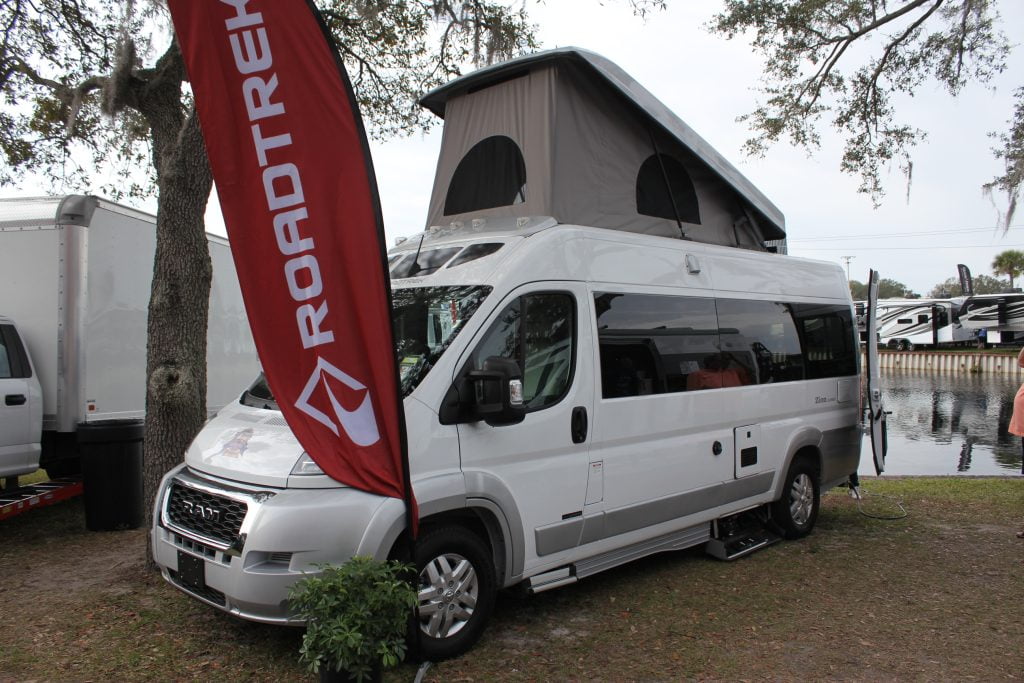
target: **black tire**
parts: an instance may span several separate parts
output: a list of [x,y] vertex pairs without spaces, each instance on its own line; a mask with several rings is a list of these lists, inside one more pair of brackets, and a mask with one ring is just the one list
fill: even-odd
[[419,578],[419,593],[420,599],[415,631],[411,635],[410,649],[422,660],[439,661],[461,655],[470,649],[483,633],[494,604],[497,588],[493,561],[487,546],[477,535],[462,527],[448,526],[427,531],[416,543],[416,567]]
[[772,518],[781,530],[786,539],[798,539],[806,536],[812,531],[818,515],[820,503],[820,487],[818,470],[809,458],[799,457],[792,462],[785,480],[782,497],[772,504]]

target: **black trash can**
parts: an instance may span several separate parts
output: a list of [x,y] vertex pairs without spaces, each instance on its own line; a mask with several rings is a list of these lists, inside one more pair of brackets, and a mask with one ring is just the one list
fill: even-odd
[[81,459],[86,526],[90,531],[107,531],[139,528],[144,521],[143,494],[143,448],[144,422],[133,421],[110,421],[78,424],[78,437]]

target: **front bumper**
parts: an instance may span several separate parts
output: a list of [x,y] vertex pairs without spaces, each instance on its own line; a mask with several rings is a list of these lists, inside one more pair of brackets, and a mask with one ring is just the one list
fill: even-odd
[[318,564],[341,563],[358,553],[384,560],[404,520],[403,502],[349,488],[311,489],[285,489],[253,486],[207,476],[183,466],[169,472],[162,482],[156,504],[152,542],[154,558],[167,581],[201,601],[245,619],[272,624],[298,623],[292,616],[287,599],[289,588],[306,573],[316,573]]

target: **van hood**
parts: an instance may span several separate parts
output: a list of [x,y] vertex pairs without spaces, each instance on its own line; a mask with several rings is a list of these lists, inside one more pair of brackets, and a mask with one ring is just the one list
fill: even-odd
[[318,476],[290,477],[290,473],[304,450],[294,436],[280,412],[247,406],[235,402],[225,407],[203,427],[188,449],[185,460],[189,467],[204,473],[232,480],[251,484],[284,488],[290,484],[307,487],[339,487],[343,485],[324,475]]

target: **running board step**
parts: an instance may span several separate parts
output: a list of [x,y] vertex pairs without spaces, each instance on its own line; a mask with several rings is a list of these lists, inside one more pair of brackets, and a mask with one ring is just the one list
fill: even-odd
[[721,539],[713,538],[706,543],[705,550],[711,555],[721,560],[730,561],[734,560],[781,541],[781,537],[765,528],[755,528],[753,529],[746,529]]
[[526,580],[526,589],[530,594],[534,594],[572,583],[577,582],[577,578],[572,567],[564,567],[542,574],[536,575]]

